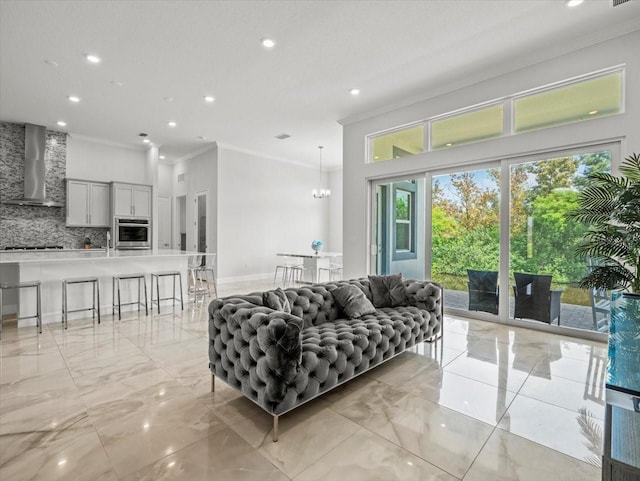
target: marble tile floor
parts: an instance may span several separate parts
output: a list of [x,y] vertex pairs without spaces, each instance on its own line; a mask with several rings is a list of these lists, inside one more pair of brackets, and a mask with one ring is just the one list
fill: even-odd
[[[0,479],[4,481],[41,480],[190,480],[304,481],[321,480],[399,480],[478,481],[599,480],[604,410],[605,344],[454,317],[446,317],[444,341],[437,347],[424,343],[280,418],[280,442],[271,442],[271,416],[218,380],[211,394],[207,352],[207,301],[173,313],[139,316],[137,312],[126,312],[121,322],[106,314],[101,325],[93,325],[91,319],[74,321],[65,332],[59,324],[47,324],[38,337],[34,328],[20,328],[6,322],[0,342]],[[220,294],[243,293],[272,287],[269,281],[258,283],[220,286]]]

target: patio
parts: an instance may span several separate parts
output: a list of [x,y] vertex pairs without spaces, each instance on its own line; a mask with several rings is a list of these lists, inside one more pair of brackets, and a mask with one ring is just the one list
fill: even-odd
[[[594,330],[593,316],[591,307],[562,303],[561,305],[560,326],[576,328],[584,330]],[[464,310],[468,309],[468,291],[451,290],[445,289],[445,308],[454,308]],[[513,317],[513,297],[510,297],[510,317]]]

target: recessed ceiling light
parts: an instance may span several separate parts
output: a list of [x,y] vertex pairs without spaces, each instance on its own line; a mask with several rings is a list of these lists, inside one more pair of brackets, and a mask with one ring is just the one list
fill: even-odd
[[64,121],[60,120],[61,121],[57,121],[57,125],[63,127],[67,125],[68,124]]
[[585,0],[567,0],[565,4],[569,7],[575,7],[581,4]]
[[598,110],[593,110],[587,113],[590,115],[594,115],[598,113]]
[[90,63],[97,64],[101,62],[101,58],[96,55],[92,54],[86,54],[85,56],[86,60]]
[[74,103],[76,103],[80,102],[81,99],[79,97],[72,95],[68,97],[68,100]]
[[177,126],[177,123],[174,121],[169,121],[167,124],[168,126],[172,128]]
[[360,94],[360,89],[356,88],[351,88],[349,92],[351,95],[356,96]]
[[447,143],[446,146],[448,147],[450,147],[454,144],[450,143]]
[[165,156],[164,155],[160,155],[159,158],[159,159],[164,160],[165,158]]
[[262,46],[268,49],[270,49],[274,47],[276,45],[274,40],[270,38],[263,38],[261,41]]
[[150,139],[146,138],[144,138],[143,141],[145,143],[150,143]]
[[214,102],[215,98],[213,96],[209,95],[208,95],[204,97],[205,102],[211,103]]

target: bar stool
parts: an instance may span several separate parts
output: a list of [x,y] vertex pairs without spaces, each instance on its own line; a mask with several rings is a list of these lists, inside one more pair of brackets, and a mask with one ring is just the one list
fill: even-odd
[[36,288],[37,297],[36,308],[36,316],[30,316],[18,317],[17,320],[36,318],[37,322],[37,331],[42,334],[41,302],[41,281],[29,281],[31,282],[13,283],[0,283],[0,338],[2,331],[2,322],[3,318],[2,307],[2,295],[4,290],[7,289]]
[[[179,280],[180,286],[180,296],[181,308],[183,311],[183,301],[182,278],[180,271],[165,271],[161,272],[151,273],[151,306],[153,307],[154,302],[157,303],[158,309],[158,315],[160,312],[160,300],[173,300],[173,304],[175,307],[175,301],[179,299],[176,296],[176,276]],[[171,276],[173,281],[173,297],[160,298],[159,283],[161,277],[168,277]],[[154,278],[156,282],[156,288],[157,300],[154,300]]]
[[[70,278],[62,280],[62,311],[64,328],[67,329],[68,325],[68,313],[90,310],[92,311],[92,318],[95,319],[97,312],[98,324],[100,324],[100,301],[99,282],[97,277],[86,277],[82,278]],[[80,284],[84,283],[92,283],[92,307],[68,310],[68,303],[67,294],[69,285]],[[97,299],[97,306],[96,303],[96,297]]]
[[[206,283],[206,288],[204,289],[211,298],[211,285],[213,285],[213,291],[217,298],[217,285],[215,271],[216,254],[204,255],[200,266],[195,269],[196,277],[200,284]],[[210,273],[212,277],[208,277]]]
[[[142,304],[141,299],[141,280],[144,288],[144,304],[146,315],[148,315],[147,288],[145,274],[141,273],[133,273],[135,274],[114,275],[112,279],[112,311],[114,316],[115,314],[116,304],[117,306],[119,320],[121,320],[121,306],[137,304],[139,312]],[[137,301],[122,303],[121,300],[120,281],[122,280],[137,280],[138,293],[138,297]],[[116,303],[116,284],[117,286],[117,305]]]

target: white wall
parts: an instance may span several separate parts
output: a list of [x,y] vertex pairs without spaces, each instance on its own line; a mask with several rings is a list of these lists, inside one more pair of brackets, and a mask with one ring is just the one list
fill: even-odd
[[258,276],[272,276],[278,260],[275,253],[284,251],[311,252],[310,242],[320,239],[326,242],[328,235],[325,226],[325,214],[329,207],[327,200],[314,199],[311,194],[318,181],[317,173],[314,169],[265,158],[219,146],[218,155],[218,269],[220,279],[224,281],[247,279]]
[[331,191],[331,196],[328,203],[328,208],[326,212],[326,228],[328,232],[326,250],[333,252],[343,252],[343,246],[343,171],[341,169],[328,172],[328,184]]
[[66,176],[70,178],[99,181],[117,181],[144,184],[151,184],[147,169],[147,159],[145,150],[135,150],[94,141],[73,135],[68,135],[67,143]]
[[158,194],[160,195],[171,196],[173,188],[173,175],[174,167],[169,164],[158,164]]
[[[172,210],[176,210],[176,198],[180,196],[186,196],[186,215],[184,221],[186,221],[186,250],[195,251],[196,238],[194,234],[195,208],[194,200],[199,192],[207,191],[207,215],[208,227],[207,239],[208,245],[207,252],[215,253],[218,249],[217,242],[217,194],[218,174],[217,170],[218,160],[218,149],[214,144],[210,149],[191,158],[179,161],[173,166],[172,179],[174,205]],[[174,246],[178,243],[177,229],[174,224],[173,229]],[[184,174],[184,182],[179,183],[177,179],[180,174]]]
[[[547,151],[614,140],[620,140],[623,157],[632,152],[640,152],[640,57],[636,51],[640,41],[640,30],[635,32],[546,61],[452,92],[363,120],[343,123],[343,182],[344,202],[343,217],[345,277],[350,278],[367,274],[368,258],[368,179],[381,178],[456,165],[462,165],[517,156],[527,153]],[[369,134],[461,108],[620,64],[626,64],[626,113],[578,123],[516,135],[435,152],[431,152],[374,164],[365,164],[365,137]]]

